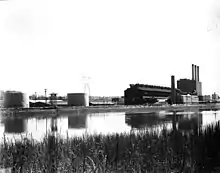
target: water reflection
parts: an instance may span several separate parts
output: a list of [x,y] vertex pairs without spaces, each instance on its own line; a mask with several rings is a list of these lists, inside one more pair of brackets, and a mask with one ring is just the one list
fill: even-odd
[[8,118],[4,120],[3,123],[5,127],[4,132],[7,133],[25,133],[26,131],[26,121],[23,119],[14,118],[12,119]]
[[108,134],[129,132],[133,129],[140,129],[156,130],[160,131],[164,125],[169,130],[176,130],[187,133],[205,126],[212,123],[216,122],[220,120],[220,111],[189,112],[165,112],[140,113],[116,113],[82,114],[68,114],[47,118],[32,117],[20,119],[16,118],[7,118],[3,116],[0,116],[0,139],[1,141],[4,133],[7,138],[14,139],[12,138],[20,139],[20,134],[32,134],[32,137],[37,140],[42,140],[43,137],[50,132],[55,132],[63,137],[67,137],[67,132],[69,137],[80,136],[86,133],[88,134],[101,133],[105,135]]
[[54,116],[51,120],[51,131],[53,132],[57,132],[57,118],[55,117]]
[[172,116],[161,116],[157,113],[155,112],[151,112],[153,113],[126,113],[126,118],[125,120],[126,124],[127,124],[133,128],[139,129],[144,128],[150,128],[158,125],[165,124],[167,122],[173,121],[172,120]]
[[172,124],[172,129],[174,129],[174,130],[178,128],[178,130],[187,132],[188,131],[192,131],[192,130],[200,128],[202,125],[202,113],[200,112],[189,113],[185,112],[180,113],[179,111],[178,115],[176,112],[165,114],[167,113],[161,114],[154,112],[152,113],[131,113],[127,113],[126,116],[125,123],[135,129],[149,128],[153,128],[166,124]]
[[193,114],[191,114],[183,116],[185,115],[176,116],[179,118],[177,120],[178,128],[180,131],[184,131],[186,132],[195,130],[199,130],[200,127],[201,129],[202,123],[202,114],[200,113],[196,113],[192,115]]
[[87,115],[85,114],[81,114],[83,115],[68,116],[68,129],[76,129],[87,128]]

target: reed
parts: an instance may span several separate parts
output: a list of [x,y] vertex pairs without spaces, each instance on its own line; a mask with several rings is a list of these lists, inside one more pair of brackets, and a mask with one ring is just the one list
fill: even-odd
[[169,131],[164,128],[161,133],[154,132],[150,132],[146,130],[138,131],[134,131],[128,134],[128,133],[105,135],[98,134],[94,135],[85,135],[81,137],[71,138],[64,138],[50,134],[40,142],[35,141],[33,138],[27,138],[23,137],[21,141],[14,142],[9,142],[4,137],[3,141],[0,145],[1,152],[0,167],[11,167],[15,170],[21,170],[21,172],[94,172],[98,173],[107,172],[167,172],[206,172],[213,168],[220,166],[218,161],[220,158],[220,124],[219,122],[214,125],[211,125],[199,131],[200,132],[195,131],[189,134],[183,134],[177,130],[173,131]]

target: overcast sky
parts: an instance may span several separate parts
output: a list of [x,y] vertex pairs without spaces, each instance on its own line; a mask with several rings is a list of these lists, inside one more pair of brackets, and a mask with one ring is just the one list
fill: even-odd
[[90,83],[91,95],[110,96],[123,95],[124,90],[132,83],[140,83],[165,86],[170,86],[170,76],[175,75],[176,80],[180,78],[191,78],[191,63],[200,66],[200,79],[202,83],[203,94],[220,93],[219,46],[219,30],[216,26],[219,22],[217,16],[219,7],[214,0],[140,0],[136,1],[124,0],[85,0],[9,0],[0,2],[0,72],[1,76],[0,89],[7,90],[18,90],[29,93],[43,94],[46,87],[49,93],[54,92],[65,94],[69,92],[83,92],[83,86],[82,76],[91,76]]

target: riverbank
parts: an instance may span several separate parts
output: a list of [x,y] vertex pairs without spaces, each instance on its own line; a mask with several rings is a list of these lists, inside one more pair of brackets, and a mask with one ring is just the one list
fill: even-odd
[[145,113],[152,112],[165,111],[170,112],[174,111],[178,112],[183,111],[188,111],[193,112],[211,110],[220,110],[220,104],[201,104],[197,105],[184,105],[164,106],[102,106],[96,107],[98,106],[84,107],[65,107],[49,108],[51,109],[45,108],[32,108],[12,109],[1,109],[0,112],[2,115],[15,116],[21,115],[26,116],[46,116],[51,117],[49,116],[54,116],[73,115],[85,114],[100,113],[116,112],[137,113]]

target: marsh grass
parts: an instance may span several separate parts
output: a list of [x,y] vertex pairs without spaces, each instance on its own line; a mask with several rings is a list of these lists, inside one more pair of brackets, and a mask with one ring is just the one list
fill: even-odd
[[14,142],[9,142],[4,138],[4,139],[0,146],[1,152],[0,167],[12,167],[14,172],[18,171],[23,172],[60,172],[64,173],[73,172],[94,172],[98,173],[109,172],[165,172],[206,172],[213,168],[220,166],[218,161],[220,158],[220,124],[217,123],[199,131],[199,133],[196,131],[190,134],[183,134],[177,130],[173,131],[169,131],[164,128],[159,135],[156,131],[152,132],[145,130],[139,132],[135,131],[128,133],[120,134],[102,135],[98,134],[92,135],[83,135],[82,137],[70,138],[68,137],[65,139],[60,136],[55,136],[51,133],[40,142],[35,141],[33,138],[24,138],[20,141]]

